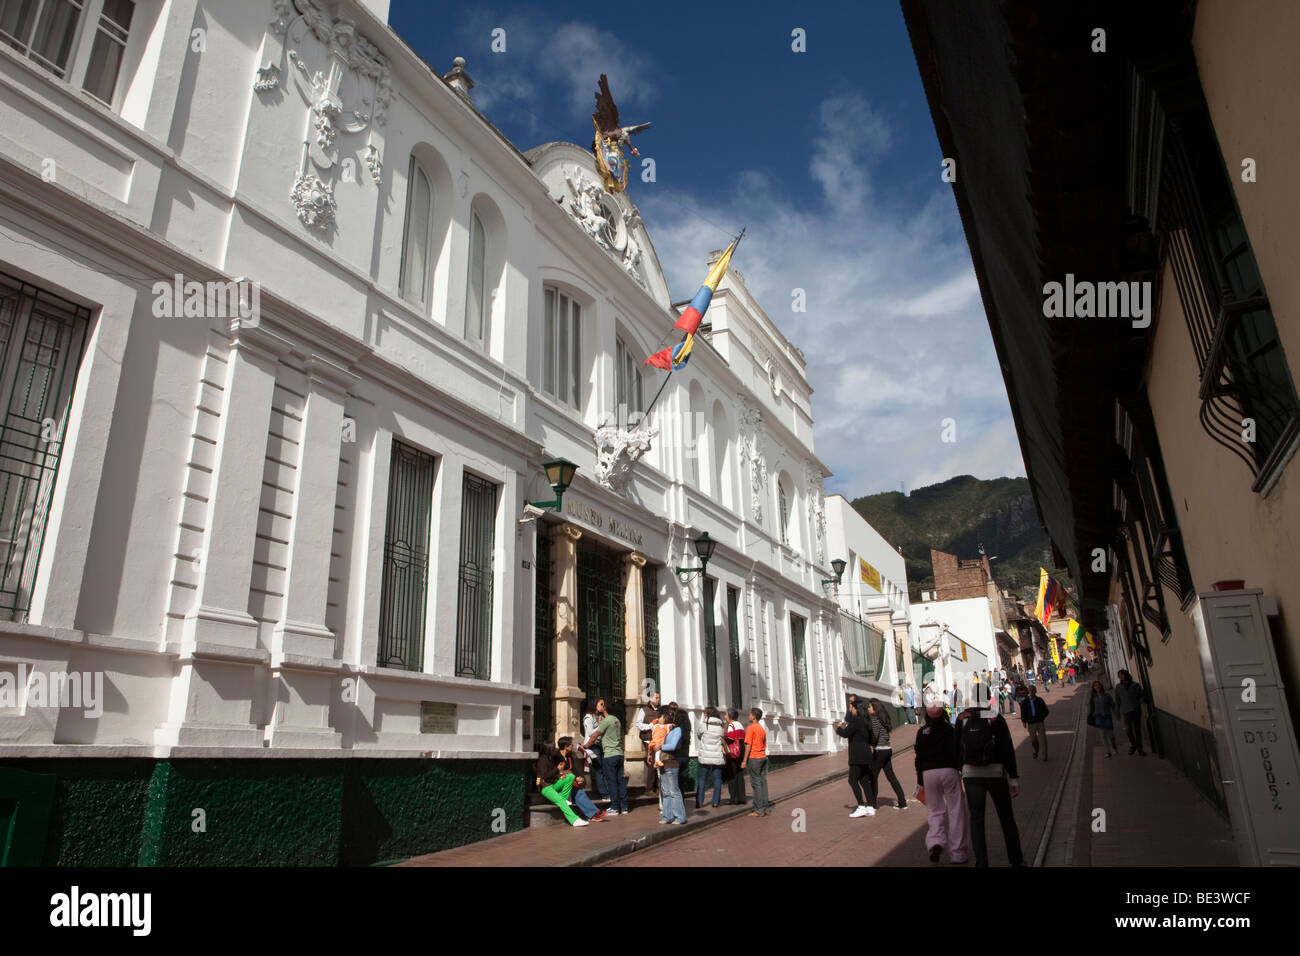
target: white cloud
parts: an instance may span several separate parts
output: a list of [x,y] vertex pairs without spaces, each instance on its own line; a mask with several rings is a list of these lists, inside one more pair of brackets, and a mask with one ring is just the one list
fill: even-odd
[[[675,191],[668,184],[639,185],[632,197],[642,210],[676,299],[690,297],[703,275],[707,251],[721,247],[742,224],[749,229],[734,264],[752,293],[790,340],[804,351],[814,395],[815,440],[819,455],[836,473],[828,485],[850,497],[906,485],[908,490],[961,474],[989,477],[1024,474],[999,368],[955,205],[935,163],[933,193],[919,205],[880,199],[872,188],[871,164],[889,150],[893,137],[888,125],[860,94],[849,92],[831,96],[819,107],[819,131],[810,144],[809,176],[823,191],[820,203],[796,204],[764,174],[752,171],[739,173],[730,192],[703,196]],[[791,289],[806,289],[807,313],[790,312]],[[942,420],[956,422],[957,442],[942,442]]]

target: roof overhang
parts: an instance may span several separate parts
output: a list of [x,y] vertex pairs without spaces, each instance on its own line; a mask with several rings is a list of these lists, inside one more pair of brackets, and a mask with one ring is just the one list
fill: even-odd
[[[1158,252],[1144,223],[1128,213],[1129,62],[1149,56],[1150,47],[1182,42],[1190,17],[1185,0],[1155,0],[1142,4],[1013,0],[1001,3],[952,3],[948,0],[902,0],[902,6],[943,155],[956,160],[955,196],[972,257],[1039,516],[1079,589],[1085,624],[1099,625],[1108,593],[1108,574],[1091,571],[1093,548],[1110,548],[1118,529],[1111,482],[1115,460],[1115,401],[1140,389],[1151,328],[1137,328],[1129,318],[1045,318],[1045,283],[1074,278],[1093,282],[1154,281]],[[1091,52],[1093,30],[1106,29],[1108,53]]]

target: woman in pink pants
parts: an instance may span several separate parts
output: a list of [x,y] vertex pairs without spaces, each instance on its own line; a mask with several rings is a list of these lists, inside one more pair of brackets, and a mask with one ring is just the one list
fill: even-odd
[[963,797],[960,773],[956,763],[954,731],[942,702],[938,698],[926,701],[926,722],[918,732],[914,745],[916,774],[925,789],[925,803],[927,807],[927,823],[926,844],[931,862],[936,864],[945,849],[951,863],[964,863],[968,858],[967,841],[969,829],[966,805]]

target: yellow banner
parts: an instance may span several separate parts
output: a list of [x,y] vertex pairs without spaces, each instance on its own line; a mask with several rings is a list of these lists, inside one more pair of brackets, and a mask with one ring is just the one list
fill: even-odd
[[883,593],[881,578],[880,573],[863,559],[859,557],[861,580],[878,592]]
[[1070,619],[1068,624],[1068,628],[1066,638],[1066,648],[1072,650],[1076,648],[1079,642],[1081,631],[1078,620]]

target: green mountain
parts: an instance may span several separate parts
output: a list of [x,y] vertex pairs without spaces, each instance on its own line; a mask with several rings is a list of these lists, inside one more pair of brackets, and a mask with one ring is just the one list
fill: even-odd
[[[931,547],[968,559],[978,558],[981,543],[990,558],[992,573],[1000,588],[1019,592],[1037,589],[1040,566],[1052,571],[1049,538],[1040,524],[1026,477],[981,480],[967,474],[905,494],[887,492],[854,499],[851,506],[894,546],[900,547],[906,562],[911,601],[919,601],[921,591],[934,588],[930,554]],[[1056,578],[1069,586],[1068,574],[1053,572]]]

